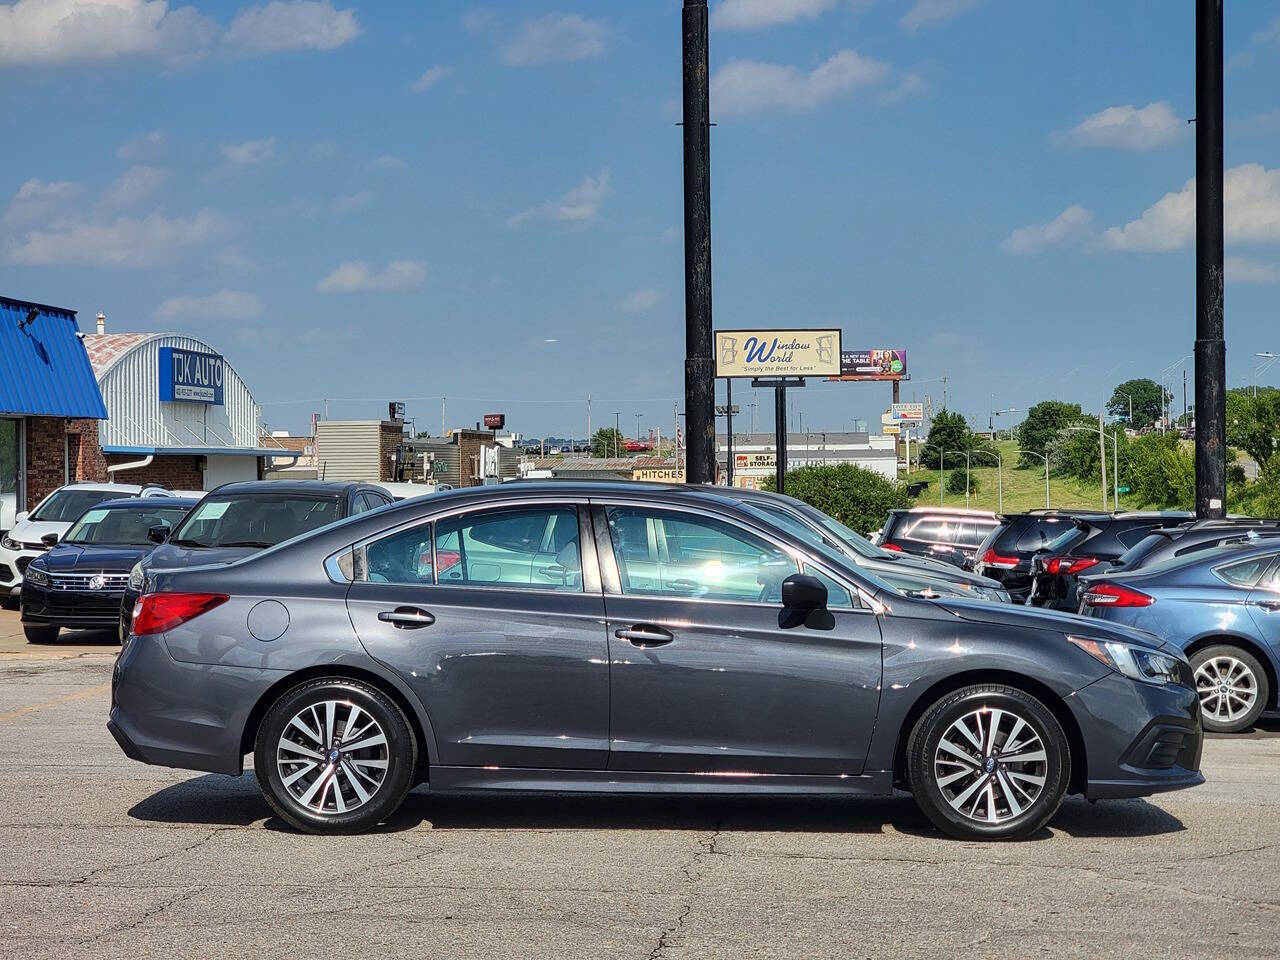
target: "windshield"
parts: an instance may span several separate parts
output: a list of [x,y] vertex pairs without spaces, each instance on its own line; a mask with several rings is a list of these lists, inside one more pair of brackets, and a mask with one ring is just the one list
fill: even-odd
[[[854,531],[816,508],[809,507],[803,511],[805,516],[820,526],[842,547],[848,547],[855,555],[867,558],[883,559],[892,555],[876,546]],[[778,520],[784,527],[816,543],[829,544],[823,535],[797,516],[792,510],[769,503],[756,503],[750,505],[759,510],[765,511],[770,518]]]
[[148,531],[150,527],[161,524],[172,527],[181,521],[186,512],[186,507],[158,506],[145,509],[127,507],[105,508],[92,508],[83,514],[70,529],[61,542],[79,544],[102,544],[136,546],[149,545]]
[[53,493],[31,514],[29,519],[47,522],[70,522],[75,520],[88,509],[101,502],[126,496],[116,491],[63,489]]
[[856,552],[865,557],[882,559],[886,558],[897,559],[892,553],[876,546],[860,534],[831,517],[823,514],[820,522],[830,532]]
[[269,547],[331,523],[339,518],[340,508],[338,498],[321,498],[298,495],[265,493],[217,496],[211,495],[200,502],[174,532],[170,542],[178,546],[195,547]]

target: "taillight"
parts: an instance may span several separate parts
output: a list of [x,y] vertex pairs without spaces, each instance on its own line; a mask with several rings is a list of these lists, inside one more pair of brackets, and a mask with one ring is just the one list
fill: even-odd
[[1043,568],[1046,573],[1053,575],[1076,575],[1096,565],[1100,562],[1098,558],[1090,557],[1057,556],[1048,558],[1043,562]]
[[886,543],[881,544],[882,549],[895,552],[902,552],[902,548],[900,546],[893,543],[886,542]]
[[1143,607],[1152,605],[1155,601],[1153,597],[1123,585],[1111,583],[1099,583],[1090,587],[1082,596],[1083,603],[1089,606],[1126,607]]
[[141,595],[135,607],[131,631],[133,635],[142,636],[165,632],[191,620],[227,601],[229,595],[202,593],[155,593]]
[[994,548],[989,548],[983,555],[980,561],[984,566],[999,569],[1015,569],[1019,562],[1018,557],[1010,557],[1001,555],[996,552]]

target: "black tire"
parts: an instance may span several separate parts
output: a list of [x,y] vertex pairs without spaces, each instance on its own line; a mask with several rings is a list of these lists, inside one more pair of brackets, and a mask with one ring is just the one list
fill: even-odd
[[11,611],[19,609],[20,605],[20,599],[6,595],[0,597],[0,609]]
[[[994,683],[969,686],[945,695],[922,715],[909,736],[906,755],[908,781],[920,810],[941,830],[954,837],[967,840],[1012,840],[1026,837],[1043,828],[1058,811],[1071,779],[1070,744],[1057,718],[1042,702],[1019,688]],[[955,738],[971,757],[966,763],[948,747],[940,747],[944,738]],[[973,733],[965,737],[959,727],[976,732],[987,749],[975,749],[972,744]],[[1009,755],[1043,759],[1009,759],[1000,757],[1005,747],[1022,748]],[[994,720],[995,734],[989,744],[987,736]],[[971,811],[968,798],[975,797]]]
[[[280,817],[297,829],[312,833],[357,833],[370,829],[394,815],[414,781],[419,749],[411,727],[400,708],[380,690],[360,681],[343,678],[323,678],[302,683],[284,693],[268,711],[257,730],[254,759],[256,775],[267,802]],[[340,719],[334,721],[335,738],[340,740],[363,726],[366,715],[376,723],[385,740],[385,749],[369,748],[382,756],[355,761],[359,763],[386,763],[382,779],[359,805],[340,813],[338,806],[358,800],[352,781],[363,790],[372,785],[348,764],[357,756],[354,752],[339,761],[330,786],[321,785],[319,810],[300,801],[324,771],[334,766],[326,752],[324,768],[306,758],[292,760],[293,751],[280,749],[285,732],[310,750],[314,746],[290,722],[304,710],[317,721],[316,731],[325,739],[324,704],[337,702],[336,712],[356,706],[363,716],[347,728]],[[277,757],[283,757],[290,776],[312,764],[315,776],[305,772],[298,782],[303,795],[297,797],[286,783]],[[325,800],[336,790],[338,795],[329,810]],[[369,739],[364,733],[354,744]],[[309,713],[311,706],[318,705],[316,714]]]
[[59,628],[55,626],[36,626],[24,625],[23,629],[25,637],[28,643],[45,645],[55,643],[59,634]]
[[[1207,733],[1235,733],[1251,728],[1263,713],[1271,699],[1270,681],[1264,667],[1253,654],[1228,642],[1203,648],[1189,658],[1202,706],[1202,724]],[[1222,702],[1220,693],[1215,696],[1213,686],[1204,684],[1209,675],[1221,673],[1213,664],[1236,662],[1242,667],[1240,678],[1247,677],[1244,687],[1252,686],[1255,691],[1252,704],[1247,711],[1237,713],[1235,709],[1241,705],[1239,699],[1228,698],[1225,715],[1219,714],[1216,708]]]

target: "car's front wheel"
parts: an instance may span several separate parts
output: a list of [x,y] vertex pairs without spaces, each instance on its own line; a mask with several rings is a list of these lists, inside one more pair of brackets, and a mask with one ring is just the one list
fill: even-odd
[[410,787],[417,764],[417,742],[402,710],[381,691],[362,682],[338,677],[305,682],[283,694],[266,714],[259,728],[255,750],[255,771],[267,801],[281,817],[296,828],[310,832],[354,833],[369,829],[394,814]]
[[51,644],[57,641],[59,633],[59,628],[55,626],[32,626],[24,625],[23,629],[26,640],[31,644]]
[[1071,759],[1068,741],[1057,718],[1042,702],[1024,691],[1004,684],[982,684],[966,687],[945,695],[922,715],[909,736],[906,755],[908,779],[915,799],[923,812],[944,832],[962,839],[997,840],[1023,838],[1042,828],[1057,812],[1070,781]]
[[1206,732],[1235,733],[1252,727],[1261,715],[1270,699],[1269,680],[1264,668],[1254,656],[1239,647],[1223,644],[1203,648],[1189,658],[1202,708],[1202,721]]

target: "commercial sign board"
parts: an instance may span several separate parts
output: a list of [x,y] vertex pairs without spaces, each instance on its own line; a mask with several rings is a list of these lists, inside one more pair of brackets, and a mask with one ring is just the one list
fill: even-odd
[[225,359],[220,355],[171,347],[160,347],[159,352],[159,400],[168,402],[183,401],[219,405],[224,404]]
[[389,402],[388,407],[389,419],[396,421],[403,421],[405,418],[405,404],[402,402]]
[[632,474],[632,479],[638,481],[685,483],[685,471],[681,468],[650,468],[634,470]]
[[486,429],[497,430],[503,429],[505,425],[505,414],[485,414],[483,417],[483,424]]
[[776,456],[772,453],[737,453],[734,457],[735,470],[744,470],[759,469],[774,470],[776,466]]
[[901,432],[901,428],[899,425],[887,424],[882,426],[882,432],[887,435],[899,435]]
[[891,407],[890,414],[895,422],[919,422],[923,420],[923,403],[893,403]]
[[715,335],[716,377],[780,377],[835,376],[841,373],[841,331],[837,329],[748,329],[717,331]]
[[907,376],[906,350],[885,349],[867,350],[841,351],[840,378],[848,380],[901,380]]

